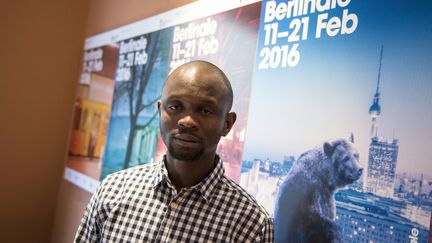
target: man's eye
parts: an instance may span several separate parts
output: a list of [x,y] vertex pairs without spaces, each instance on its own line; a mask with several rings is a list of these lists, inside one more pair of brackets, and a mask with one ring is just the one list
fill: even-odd
[[169,109],[174,111],[179,109],[179,106],[177,105],[172,105],[168,106],[168,110]]
[[202,112],[204,115],[208,115],[213,114],[212,110],[208,109],[203,109]]

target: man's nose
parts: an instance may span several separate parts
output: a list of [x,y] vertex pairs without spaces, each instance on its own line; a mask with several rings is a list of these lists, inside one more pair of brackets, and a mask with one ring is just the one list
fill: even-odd
[[179,119],[178,122],[178,126],[182,128],[197,128],[198,125],[194,118],[190,115],[186,115]]

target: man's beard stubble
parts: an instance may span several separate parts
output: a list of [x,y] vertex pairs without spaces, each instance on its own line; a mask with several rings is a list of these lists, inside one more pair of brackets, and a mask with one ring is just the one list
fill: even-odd
[[178,160],[187,161],[193,161],[198,159],[203,155],[204,151],[202,148],[195,152],[184,152],[178,151],[174,148],[172,144],[170,143],[168,147],[168,151],[170,155],[174,158]]

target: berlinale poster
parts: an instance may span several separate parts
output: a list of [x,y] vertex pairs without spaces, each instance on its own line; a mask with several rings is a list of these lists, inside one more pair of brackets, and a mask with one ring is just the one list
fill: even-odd
[[275,218],[276,242],[428,242],[432,200],[432,152],[431,148],[432,136],[432,28],[432,3],[428,1],[416,1],[409,4],[404,1],[269,1],[263,2],[260,21],[259,37],[244,154],[243,153],[241,184],[261,202]]
[[[104,89],[112,91],[111,103],[104,101],[109,110],[96,117],[98,122],[108,113],[111,119],[101,124],[109,126],[105,141],[103,136],[99,139],[91,136],[92,127],[102,127],[97,134],[105,135],[102,125],[97,126],[83,118],[74,128],[84,138],[82,148],[71,141],[71,158],[67,164],[67,168],[89,174],[75,166],[76,161],[96,162],[101,179],[110,173],[136,165],[159,161],[165,149],[158,133],[158,119],[156,105],[164,80],[173,68],[189,60],[202,59],[213,62],[225,71],[233,84],[235,102],[233,108],[240,117],[232,132],[222,140],[218,150],[223,160],[227,175],[240,184],[260,202],[275,219],[276,242],[427,242],[430,234],[432,203],[432,151],[430,147],[432,140],[432,70],[429,65],[432,61],[432,3],[426,0],[417,0],[409,4],[400,0],[390,1],[325,0],[285,0],[227,4],[231,6],[204,14],[210,2],[197,2],[167,13],[148,19],[88,39],[84,63],[90,76],[84,75],[95,88],[101,74],[114,68]],[[106,62],[104,71],[99,64],[101,50],[117,57]],[[77,107],[92,107],[100,111],[102,106],[93,106],[81,98],[77,100]]]
[[256,47],[260,8],[260,4],[256,3],[240,8],[235,9],[140,36],[125,40],[120,42],[120,50],[110,123],[105,156],[103,160],[102,175],[103,179],[107,174],[136,165],[158,161],[166,149],[158,137],[159,131],[158,127],[159,123],[158,114],[156,103],[160,98],[163,82],[171,70],[188,61],[199,59],[210,61],[223,69],[230,78],[234,91],[241,97],[232,105],[240,118],[233,128],[230,134],[222,139],[218,151],[224,158],[224,165],[229,176],[240,180],[240,164],[245,130],[248,114],[248,106],[253,67],[254,53]]

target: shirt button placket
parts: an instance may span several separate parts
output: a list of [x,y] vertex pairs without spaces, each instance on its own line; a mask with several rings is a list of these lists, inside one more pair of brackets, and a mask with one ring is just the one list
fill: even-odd
[[170,207],[173,211],[174,210],[177,209],[178,205],[176,202],[171,202]]
[[168,208],[167,212],[166,210],[165,219],[165,229],[163,230],[164,234],[164,235],[161,236],[161,242],[163,242],[170,243],[171,241],[169,237],[169,234],[170,236],[172,230],[173,224],[177,223],[175,219],[176,211],[179,205],[177,201],[180,199],[177,197],[176,197],[169,203]]

